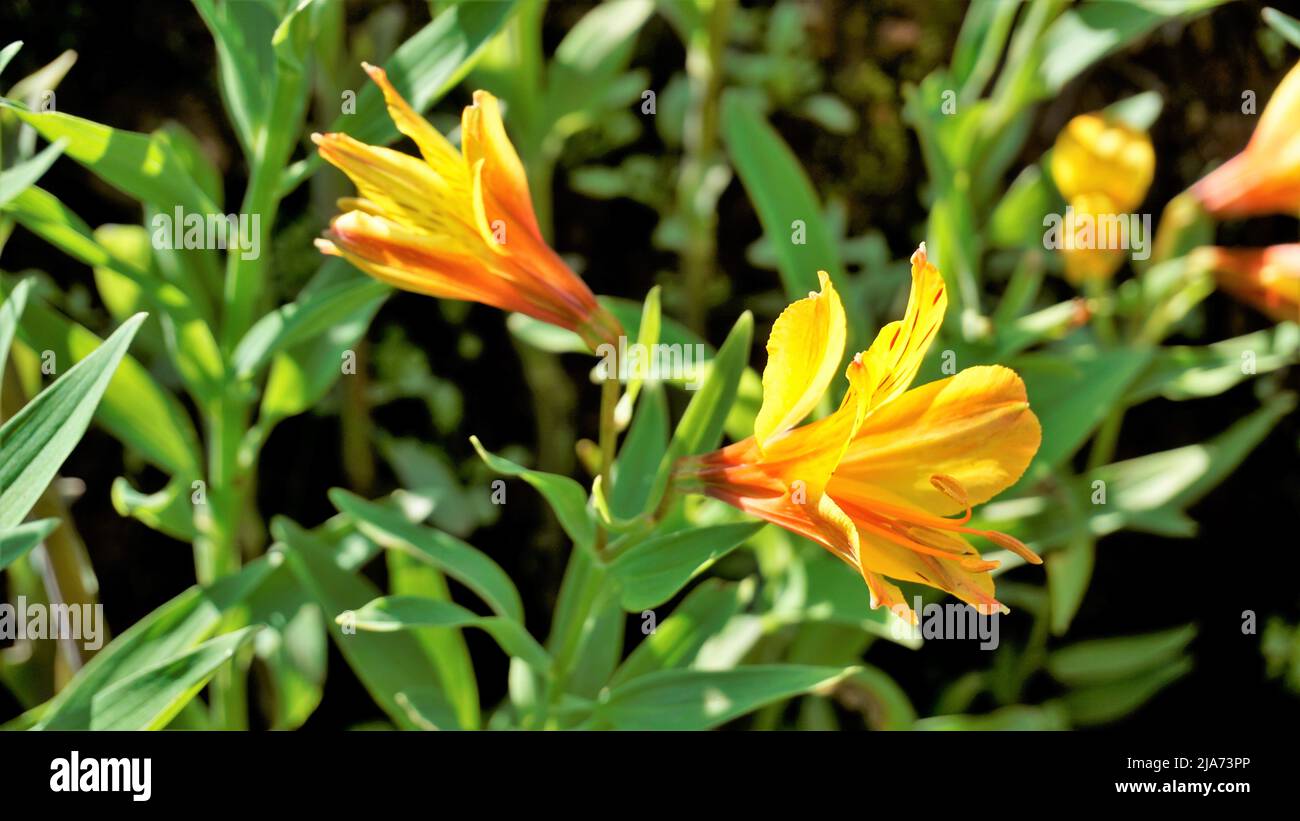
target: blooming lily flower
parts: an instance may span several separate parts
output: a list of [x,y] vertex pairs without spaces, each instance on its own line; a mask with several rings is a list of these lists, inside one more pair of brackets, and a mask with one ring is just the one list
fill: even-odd
[[1300,211],[1300,133],[1296,126],[1300,113],[1300,62],[1285,77],[1265,107],[1250,141],[1242,151],[1195,184],[1191,191],[1209,213],[1217,217],[1238,217],[1279,213],[1294,214]]
[[1196,250],[1192,266],[1213,271],[1219,287],[1280,321],[1300,322],[1300,244],[1283,244],[1262,248],[1242,248],[1204,247]]
[[[1050,156],[1050,171],[1057,188],[1076,215],[1097,224],[1104,219],[1129,223],[1128,215],[1143,202],[1153,180],[1155,159],[1152,144],[1147,134],[1097,113],[1074,116],[1058,136]],[[1076,247],[1074,237],[1066,235],[1063,250],[1067,280],[1076,283],[1091,279],[1108,279],[1122,266],[1127,254],[1124,248],[1095,247],[1092,242]]]
[[675,474],[683,489],[704,493],[815,541],[861,573],[869,589],[873,608],[884,605],[915,622],[899,588],[886,578],[912,581],[942,589],[973,605],[1002,611],[989,571],[999,563],[984,560],[966,536],[978,536],[1038,564],[1041,560],[1012,536],[968,527],[972,507],[1009,487],[1022,475],[1040,445],[1041,428],[1029,408],[1024,384],[1012,370],[998,366],[973,367],[918,388],[908,390],[944,318],[947,301],[943,278],[921,247],[912,256],[912,288],[904,319],[886,324],[868,350],[856,355],[847,367],[849,388],[838,410],[820,420],[796,427],[820,402],[842,360],[846,341],[845,310],[827,274],[819,273],[822,290],[788,306],[775,323],[767,345],[768,361],[763,373],[764,399],[751,437],[706,455],[684,459]]
[[342,214],[333,218],[326,238],[316,242],[324,253],[342,256],[369,275],[405,290],[438,297],[478,302],[521,313],[578,333],[593,351],[604,341],[615,345],[623,331],[616,319],[598,304],[590,290],[545,242],[537,225],[523,166],[504,129],[496,98],[484,91],[474,92],[474,104],[463,110],[460,153],[408,104],[390,84],[383,69],[362,64],[373,81],[382,89],[392,121],[418,148],[424,160],[388,148],[364,144],[343,133],[313,134],[321,157],[344,171],[358,188],[358,197],[339,200]]

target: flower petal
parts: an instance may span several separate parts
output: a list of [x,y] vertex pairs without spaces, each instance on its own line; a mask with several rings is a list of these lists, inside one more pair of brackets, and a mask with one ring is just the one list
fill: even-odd
[[474,91],[474,104],[463,109],[461,139],[465,161],[470,169],[483,160],[483,185],[491,200],[487,205],[491,219],[505,218],[528,231],[540,240],[541,234],[536,221],[524,167],[504,128],[497,99],[487,91]]
[[1016,482],[1031,461],[1041,442],[1041,427],[1029,407],[1023,382],[1015,372],[1002,366],[978,366],[907,392],[900,398],[868,416],[839,463],[827,491],[838,500],[869,506],[872,500],[917,508],[943,516],[963,511],[964,506],[935,487],[930,478],[937,474],[952,478],[964,489],[970,505],[981,504]]
[[912,284],[907,308],[903,319],[884,326],[865,355],[869,370],[878,376],[869,403],[872,408],[882,405],[906,391],[919,370],[925,354],[943,322],[947,304],[947,296],[943,276],[928,259],[924,242],[912,256]]
[[[362,198],[393,220],[430,232],[468,232],[474,230],[468,199],[461,200],[451,195],[445,183],[426,163],[415,157],[384,147],[367,145],[343,133],[312,134],[322,158],[339,168],[354,182]],[[430,203],[437,203],[440,207],[432,208]]]
[[781,478],[786,485],[803,487],[809,504],[816,503],[866,416],[871,375],[859,354],[850,364],[846,371],[850,386],[838,410],[824,418],[795,429],[773,439],[762,453],[761,459],[766,471]]
[[763,372],[763,402],[755,421],[755,438],[761,450],[775,437],[793,428],[817,406],[839,367],[846,344],[846,322],[844,308],[826,272],[818,272],[822,291],[790,304],[776,320],[767,343],[768,360]]
[[399,131],[413,141],[432,170],[447,183],[448,187],[456,190],[456,195],[462,198],[468,194],[468,178],[466,164],[453,145],[423,117],[412,109],[392,85],[383,69],[363,62],[362,67],[383,93],[389,114]]
[[[945,560],[914,552],[879,535],[864,530],[860,537],[861,560],[864,578],[871,584],[870,574],[877,574],[899,580],[920,583],[943,590],[972,605],[999,611],[1002,607],[995,597],[994,581],[988,571],[972,571],[961,566],[959,562]],[[967,543],[968,556],[978,559],[978,553]],[[877,595],[873,587],[873,598]]]
[[331,224],[328,241],[350,262],[376,278],[402,289],[432,296],[480,302],[506,310],[522,311],[545,321],[565,327],[574,325],[574,318],[558,314],[548,299],[536,292],[536,286],[509,265],[492,265],[476,247],[459,245],[454,237],[421,233],[382,217],[375,217],[360,210],[338,216]]
[[1104,194],[1114,203],[1117,214],[1127,212],[1139,206],[1147,194],[1154,177],[1155,157],[1151,140],[1146,133],[1097,112],[1073,117],[1058,136],[1050,156],[1050,170],[1054,182],[1064,198],[1069,201],[1086,194]]

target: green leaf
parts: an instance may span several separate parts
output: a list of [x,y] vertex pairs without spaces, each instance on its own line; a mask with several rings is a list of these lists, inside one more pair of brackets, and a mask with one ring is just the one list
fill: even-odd
[[1095,640],[1076,643],[1054,651],[1047,657],[1046,666],[1050,674],[1063,684],[1073,687],[1092,685],[1131,677],[1146,670],[1167,665],[1172,660],[1181,655],[1198,633],[1194,624],[1179,627],[1140,635]]
[[211,639],[183,655],[116,682],[93,696],[89,730],[161,730],[206,684],[219,667],[232,660],[237,650],[254,636],[261,626],[251,626]]
[[844,697],[862,705],[860,709],[867,716],[871,729],[894,730],[910,730],[917,718],[916,712],[905,690],[890,676],[879,668],[869,665],[861,665],[841,686]]
[[792,665],[752,665],[729,670],[711,671],[674,669],[650,673],[611,689],[603,696],[595,711],[596,718],[618,729],[701,730],[718,726],[770,703],[812,691],[831,689],[854,672],[854,668],[823,667]]
[[188,211],[203,214],[218,213],[216,206],[198,186],[164,140],[138,133],[119,129],[56,111],[33,112],[0,99],[0,107],[6,108],[52,143],[65,141],[64,153],[128,196],[167,209],[174,205],[181,205]]
[[66,146],[66,140],[62,139],[52,143],[35,156],[0,172],[0,207],[5,204],[31,185],[38,181],[63,151]]
[[587,493],[575,480],[568,477],[527,469],[487,451],[475,435],[469,438],[484,462],[497,473],[521,478],[540,492],[555,513],[565,531],[576,544],[587,550],[593,549],[595,537],[595,522],[587,506]]
[[245,334],[233,354],[233,364],[236,376],[241,379],[253,378],[273,355],[294,345],[308,342],[339,324],[348,322],[368,313],[373,302],[391,294],[392,287],[366,276],[358,275],[352,278],[332,284],[294,302],[286,304],[266,315]]
[[273,568],[266,560],[258,560],[248,564],[237,574],[226,577],[207,588],[194,586],[157,608],[111,642],[92,658],[51,701],[38,726],[43,729],[86,729],[98,722],[94,700],[97,694],[114,684],[147,670],[157,668],[195,648],[216,630],[229,610],[240,604],[263,583]]
[[[627,363],[618,362],[617,358],[622,352],[615,352],[615,361],[611,362],[607,355],[603,364],[607,368],[612,366],[616,376],[626,381],[626,389],[624,394],[619,400],[615,410],[615,422],[619,429],[625,428],[631,419],[636,400],[646,376],[645,371],[651,368],[653,360],[647,358],[654,357],[661,327],[660,287],[656,284],[647,295],[636,342],[637,348],[646,359],[642,360],[640,367]],[[627,374],[622,372],[625,366],[632,368],[633,373]]]
[[165,280],[114,254],[98,243],[87,225],[54,196],[39,188],[28,188],[4,209],[26,228],[80,261],[97,268],[107,268],[133,282],[160,315],[170,356],[193,393],[199,398],[215,396],[223,379],[224,367],[223,360],[202,305],[196,302],[191,292],[177,284]]
[[631,57],[636,35],[655,9],[652,0],[624,0],[620,2],[597,5],[570,28],[556,49],[547,74],[546,105],[549,119],[553,122],[572,112],[591,109],[603,98],[610,85],[625,69]]
[[613,480],[609,498],[610,511],[615,518],[630,519],[647,510],[659,501],[653,494],[657,470],[667,449],[668,439],[668,411],[663,389],[658,385],[649,385],[645,391],[628,434],[621,446],[613,470]]
[[[355,350],[358,342],[365,334],[374,315],[392,292],[386,288],[382,293],[354,306],[347,316],[325,329],[323,334],[310,341],[300,343],[277,354],[272,362],[262,400],[260,421],[269,425],[281,419],[301,413],[315,406],[343,372],[344,357]],[[322,265],[319,272],[299,295],[298,300],[312,299],[316,293],[354,276],[351,266],[341,260],[331,259]]]
[[32,281],[25,279],[19,281],[12,289],[6,298],[0,301],[0,377],[2,377],[9,353],[10,348],[21,317],[25,309],[28,295],[32,286]]
[[[752,202],[775,254],[787,298],[793,301],[819,289],[818,270],[827,270],[838,290],[845,291],[844,272],[835,239],[823,217],[823,210],[810,181],[797,159],[777,132],[757,110],[739,95],[728,92],[722,100],[721,131],[729,155]],[[804,242],[793,239],[800,233]]]
[[1107,56],[1128,46],[1166,22],[1181,17],[1190,16],[1221,4],[1224,0],[1111,0],[1107,2],[1083,3],[1064,12],[1047,28],[1037,46],[1037,61],[1028,102],[1054,96],[1070,81],[1090,66]]
[[1265,23],[1293,46],[1300,47],[1300,21],[1271,7],[1266,7],[1261,14]]
[[22,557],[39,544],[60,525],[60,519],[50,518],[26,523],[4,531],[0,531],[0,572]]
[[1194,662],[1189,658],[1179,658],[1129,679],[1111,682],[1069,692],[1062,700],[1072,723],[1077,726],[1089,726],[1107,723],[1131,715],[1162,690],[1191,671]]
[[257,129],[263,124],[269,93],[269,80],[274,68],[271,50],[271,38],[276,22],[274,14],[267,5],[260,3],[223,3],[218,7],[210,0],[194,0],[194,5],[213,36],[220,69],[219,77],[223,103],[246,154],[250,154],[256,139]]
[[726,419],[734,401],[741,377],[747,364],[752,342],[753,316],[746,310],[739,318],[711,363],[704,383],[692,398],[681,418],[670,442],[667,459],[672,461],[683,456],[699,454],[715,448],[720,443]]
[[257,657],[266,672],[266,687],[261,690],[263,710],[272,729],[287,730],[299,728],[318,707],[323,697],[329,645],[325,616],[309,591],[304,588],[290,567],[281,562],[247,601],[249,622],[266,625],[254,641]]
[[147,494],[136,490],[125,477],[117,477],[111,488],[111,502],[119,515],[132,517],[153,529],[183,542],[192,542],[199,536],[194,521],[194,508],[191,501],[192,493],[191,477],[176,477],[159,491]]
[[993,248],[1041,248],[1043,240],[1043,218],[1048,213],[1061,213],[1064,203],[1049,175],[1043,172],[1041,163],[1026,167],[1014,180],[993,211],[987,224],[988,240]]
[[0,50],[0,73],[4,70],[12,59],[22,47],[24,41],[15,41],[10,43]]
[[[460,726],[478,726],[481,722],[478,686],[472,662],[462,629],[448,627],[429,627],[416,629],[413,634],[420,641],[439,674],[441,688],[457,716]],[[391,595],[414,596],[439,601],[451,601],[451,594],[445,575],[436,567],[400,551],[385,551],[389,580],[388,589]]]
[[391,596],[375,599],[356,611],[339,615],[335,620],[341,624],[351,624],[361,630],[385,632],[423,627],[474,627],[486,631],[508,655],[522,659],[539,672],[545,673],[549,670],[551,662],[549,655],[518,621],[498,616],[482,617],[450,601],[439,601],[412,596]]
[[139,314],[126,322],[98,349],[70,369],[24,407],[0,428],[0,506],[0,533],[19,524],[39,497],[86,430],[97,406],[128,346],[146,315]]
[[[123,357],[105,392],[95,417],[113,436],[136,451],[147,461],[174,475],[193,478],[201,475],[198,438],[191,419],[179,401],[156,382],[145,367],[129,355]],[[19,330],[20,337],[28,347],[37,352],[50,351],[61,368],[63,363],[75,363],[86,358],[101,345],[102,340],[85,328],[40,303],[27,305]],[[0,294],[13,288],[10,281],[0,278]]]
[[1065,634],[1077,613],[1088,590],[1095,563],[1096,540],[1091,532],[1081,530],[1074,533],[1063,549],[1052,553],[1045,558],[1051,618],[1051,632],[1059,637]]
[[1227,477],[1297,404],[1295,393],[1281,393],[1272,397],[1258,409],[1209,441],[1141,456],[1101,467],[1082,479],[1078,491],[1082,497],[1091,491],[1092,482],[1105,481],[1107,508],[1126,514],[1169,508],[1184,509],[1195,503]]
[[609,686],[615,687],[636,678],[656,671],[690,666],[704,643],[720,632],[730,619],[737,614],[753,595],[753,585],[724,582],[717,579],[709,579],[694,588],[667,619],[655,625],[655,629],[632,651],[609,680]]
[[180,122],[169,120],[151,134],[152,138],[162,141],[174,154],[200,189],[219,209],[223,207],[224,195],[222,174],[207,155],[200,140]]
[[609,566],[609,571],[622,585],[621,600],[623,608],[630,612],[637,612],[657,606],[671,598],[692,579],[709,568],[714,562],[734,549],[764,526],[764,522],[743,522],[687,529],[651,538],[636,544],[616,558]]
[[1259,373],[1266,373],[1296,362],[1300,347],[1300,326],[1284,322],[1272,328],[1202,346],[1165,346],[1158,349],[1151,363],[1128,391],[1125,398],[1126,404],[1135,405],[1157,396],[1176,401],[1217,395]]
[[495,613],[522,623],[523,611],[521,600],[513,583],[496,562],[473,547],[445,533],[409,522],[400,512],[368,502],[342,489],[337,488],[330,491],[329,496],[336,508],[354,520],[360,530],[382,547],[402,550],[418,559],[432,564],[476,593]]
[[929,731],[973,731],[977,732],[1000,731],[1045,731],[1070,729],[1069,718],[1064,709],[1057,702],[1050,702],[1040,706],[1030,705],[1016,705],[1002,708],[984,715],[942,715],[921,719],[913,725],[913,729]]
[[[410,633],[346,633],[330,620],[328,629],[336,645],[372,697],[397,726],[406,729],[426,728],[430,723],[449,728],[459,727],[455,714],[436,683],[440,681],[439,674],[417,639]],[[335,614],[358,608],[379,596],[379,591],[365,578],[342,569],[331,556],[329,546],[287,519],[277,517],[272,524],[272,530],[295,575],[314,598],[324,614]]]
[[912,636],[912,631],[895,631],[894,624],[898,619],[885,607],[872,608],[869,592],[860,575],[829,554],[819,551],[802,559],[791,571],[788,583],[798,588],[781,592],[773,614],[787,622],[826,623],[849,626],[913,649],[920,647],[923,641]]
[[1123,348],[1107,350],[1074,349],[1068,356],[1051,353],[1025,355],[1016,359],[1014,367],[1024,380],[1031,408],[1042,424],[1042,444],[1025,477],[1038,477],[1044,469],[1056,466],[1072,455],[1116,404],[1149,361],[1152,353],[1148,350]]

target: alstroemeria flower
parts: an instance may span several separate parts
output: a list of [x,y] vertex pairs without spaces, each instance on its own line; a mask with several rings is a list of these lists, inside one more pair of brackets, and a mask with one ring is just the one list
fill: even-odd
[[[1075,214],[1076,219],[1089,218],[1095,223],[1101,218],[1128,220],[1128,216],[1145,198],[1153,179],[1155,160],[1153,147],[1147,134],[1097,113],[1074,116],[1058,136],[1050,156],[1050,171],[1055,185]],[[1075,283],[1090,279],[1109,279],[1123,264],[1127,251],[1121,248],[1075,247],[1073,237],[1066,235],[1062,249],[1067,279]]]
[[1219,287],[1241,300],[1250,304],[1277,320],[1300,322],[1300,244],[1283,244],[1262,248],[1239,248],[1205,247],[1195,250],[1192,266],[1213,271]]
[[1300,118],[1300,64],[1296,64],[1283,79],[1261,114],[1251,139],[1242,151],[1195,184],[1191,191],[1209,213],[1217,217],[1237,217],[1278,213],[1293,214],[1300,212],[1300,130],[1296,127]]
[[578,333],[593,351],[602,342],[616,344],[622,330],[617,320],[600,306],[589,289],[544,241],[535,218],[523,165],[504,130],[497,100],[484,90],[474,92],[474,104],[463,110],[460,153],[406,102],[390,84],[383,69],[362,64],[373,81],[383,90],[389,113],[398,129],[416,144],[424,160],[388,148],[364,144],[343,133],[312,135],[322,158],[344,171],[358,188],[358,197],[339,200],[343,213],[333,219],[326,238],[316,242],[323,252],[342,256],[368,274],[401,289],[438,297],[478,302],[521,313]]
[[675,475],[682,488],[709,495],[821,544],[864,576],[874,607],[883,605],[914,619],[893,579],[913,581],[944,590],[973,605],[1000,610],[989,571],[998,563],[984,560],[967,537],[976,535],[1038,564],[1038,557],[1009,535],[968,527],[972,505],[982,503],[1015,483],[1040,446],[1040,425],[1029,408],[1023,381],[1011,370],[998,366],[973,367],[918,388],[908,390],[944,318],[947,301],[943,277],[927,259],[924,245],[912,256],[912,289],[904,318],[884,326],[869,349],[855,356],[846,370],[850,386],[838,410],[817,421],[796,427],[821,401],[842,361],[846,342],[845,310],[826,273],[820,273],[821,290],[788,306],[772,328],[763,380],[764,395],[753,436],[709,454],[682,460]]

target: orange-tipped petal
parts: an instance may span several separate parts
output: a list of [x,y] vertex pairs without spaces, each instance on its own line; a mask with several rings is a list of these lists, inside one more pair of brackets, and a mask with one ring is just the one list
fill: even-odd
[[1217,217],[1236,217],[1280,213],[1293,215],[1300,211],[1300,132],[1295,128],[1300,115],[1300,64],[1296,64],[1288,73],[1271,97],[1247,146],[1238,154],[1216,169],[1192,187],[1192,193],[1209,213]]
[[1300,244],[1283,244],[1262,248],[1232,248],[1206,247],[1195,251],[1196,265],[1212,270],[1220,288],[1279,321],[1300,322]]
[[928,260],[926,249],[923,242],[911,258],[912,284],[907,307],[903,319],[884,325],[863,358],[878,382],[871,388],[870,407],[875,408],[887,403],[907,390],[919,370],[927,350],[936,337],[944,319],[947,305],[947,292],[941,272]]
[[386,148],[366,145],[344,134],[312,135],[321,157],[343,170],[357,185],[359,196],[339,200],[345,213],[334,221],[329,236],[317,244],[323,253],[343,256],[366,273],[403,289],[433,296],[469,300],[519,312],[578,333],[594,352],[602,343],[616,344],[623,331],[617,320],[597,303],[594,295],[542,239],[533,216],[522,165],[506,137],[495,99],[481,91],[465,114],[464,153],[460,154],[400,96],[381,68],[363,66],[383,92],[390,114],[400,131],[415,141],[425,161]]
[[391,84],[384,69],[363,62],[362,67],[383,93],[389,114],[398,130],[413,141],[430,167],[451,186],[458,186],[463,197],[467,179],[465,161],[452,145],[423,117],[415,111]]
[[536,221],[524,167],[505,131],[497,98],[485,91],[475,91],[473,105],[465,108],[463,112],[461,138],[465,159],[471,168],[482,160],[484,185],[491,195],[488,205],[490,219],[504,219],[528,231],[539,239],[541,234]]

